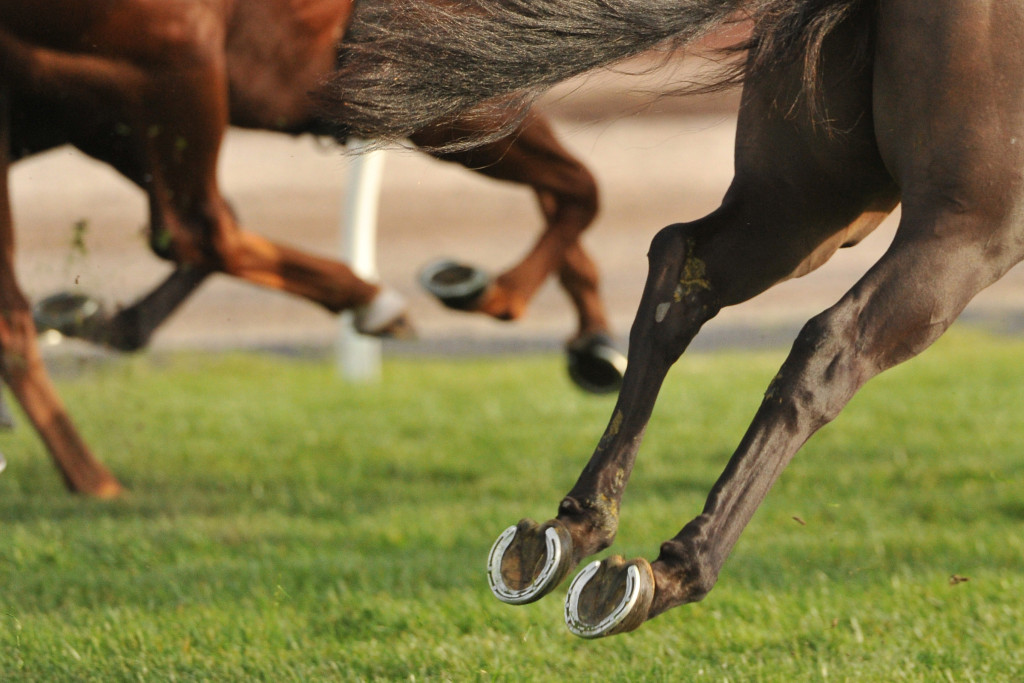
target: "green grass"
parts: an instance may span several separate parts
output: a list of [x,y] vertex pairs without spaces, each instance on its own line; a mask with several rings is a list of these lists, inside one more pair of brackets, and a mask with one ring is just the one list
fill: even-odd
[[[62,394],[95,451],[131,489],[124,499],[106,504],[69,496],[26,422],[0,442],[10,466],[0,477],[0,680],[56,681],[281,680],[611,680],[615,681],[1022,680],[1024,662],[1024,343],[956,330],[924,356],[875,380],[797,456],[755,517],[705,602],[673,610],[630,635],[588,643],[572,638],[560,623],[564,590],[525,608],[500,605],[488,593],[482,564],[494,536],[522,516],[548,518],[584,464],[610,413],[613,400],[579,395],[569,386],[558,357],[471,360],[389,360],[378,386],[350,386],[337,379],[329,362],[250,355],[197,355],[127,358],[84,368],[60,381]],[[665,386],[625,499],[616,552],[649,556],[701,508],[706,493],[732,452],[784,354],[732,353],[684,356]],[[970,580],[950,585],[954,573]]]

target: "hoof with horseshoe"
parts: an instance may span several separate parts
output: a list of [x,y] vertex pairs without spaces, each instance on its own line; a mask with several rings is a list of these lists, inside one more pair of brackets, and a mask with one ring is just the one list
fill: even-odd
[[86,294],[67,292],[60,292],[40,300],[33,308],[33,319],[38,332],[42,333],[52,329],[64,336],[91,339],[95,337],[95,331],[101,328],[109,319],[101,302],[97,299]]
[[613,556],[601,561],[594,561],[581,571],[570,585],[565,604],[565,622],[571,633],[580,637],[590,639],[623,633],[636,629],[647,619],[655,592],[655,580],[650,564],[643,558],[626,561],[620,556]]
[[621,386],[627,363],[626,357],[614,347],[609,336],[603,333],[591,333],[571,342],[567,347],[569,375],[575,384],[587,392],[598,394],[616,393]]
[[462,264],[451,260],[443,259],[429,264],[421,270],[419,277],[420,285],[447,307],[456,310],[471,311],[476,309],[491,283],[491,278],[485,271],[470,265]]
[[501,601],[510,604],[526,604],[537,600],[550,592],[565,578],[575,565],[572,549],[572,539],[566,527],[559,521],[553,520],[541,525],[527,518],[504,531],[493,545],[488,557],[487,568],[489,582],[492,593]]

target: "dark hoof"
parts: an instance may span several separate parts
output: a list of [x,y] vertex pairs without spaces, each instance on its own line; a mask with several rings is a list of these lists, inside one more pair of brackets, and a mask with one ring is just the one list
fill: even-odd
[[540,525],[525,518],[518,525],[509,527],[499,537],[492,547],[487,560],[488,579],[492,593],[501,601],[510,604],[526,604],[537,600],[549,593],[566,577],[573,567],[571,536],[565,526],[556,520]]
[[98,300],[87,295],[68,292],[61,292],[42,299],[33,307],[33,319],[38,332],[55,330],[65,336],[76,337],[88,337],[90,329],[95,327],[106,318],[103,306]]
[[420,271],[419,278],[420,284],[445,306],[456,310],[469,311],[476,310],[483,296],[491,283],[491,277],[484,271],[472,266],[462,264],[449,260],[439,260],[429,264]]
[[569,375],[573,382],[582,389],[588,392],[598,394],[614,393],[620,389],[627,364],[626,357],[613,346],[610,338],[604,334],[590,334],[573,341],[567,347]]
[[571,633],[580,637],[589,639],[618,634],[634,630],[646,620],[655,594],[655,583],[650,564],[641,557],[627,562],[620,556],[612,556],[603,561],[596,561],[587,566],[572,582],[567,594],[565,606],[565,622]]

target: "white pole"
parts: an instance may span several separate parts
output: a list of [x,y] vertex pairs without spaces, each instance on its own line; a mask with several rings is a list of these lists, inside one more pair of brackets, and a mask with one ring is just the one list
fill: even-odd
[[[372,281],[377,279],[376,237],[379,196],[383,173],[384,152],[380,149],[366,152],[367,142],[351,138],[347,143],[348,149],[356,154],[352,157],[343,208],[341,232],[341,256],[360,277]],[[337,367],[342,377],[354,381],[371,382],[379,379],[381,362],[381,340],[356,333],[352,313],[346,310],[340,317],[340,328],[336,346]]]

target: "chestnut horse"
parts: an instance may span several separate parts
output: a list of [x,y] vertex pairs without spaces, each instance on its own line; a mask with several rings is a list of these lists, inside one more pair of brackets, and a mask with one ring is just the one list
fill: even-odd
[[[347,127],[321,119],[309,95],[333,68],[352,7],[352,0],[160,0],[0,0],[0,144],[3,205],[0,209],[0,240],[4,261],[0,269],[0,372],[42,437],[71,490],[98,496],[114,496],[121,488],[113,476],[95,460],[73,426],[47,378],[34,341],[33,318],[14,276],[13,239],[7,184],[8,165],[27,155],[68,143],[114,167],[148,194],[151,218],[149,241],[155,253],[178,264],[170,276],[150,293],[113,315],[84,315],[74,297],[49,302],[72,309],[60,324],[62,330],[126,351],[144,346],[157,326],[212,273],[221,272],[261,285],[300,295],[334,312],[353,308],[359,331],[384,336],[405,328],[404,301],[390,289],[358,278],[346,265],[271,242],[240,227],[218,188],[216,166],[221,140],[228,124],[298,134],[327,135],[344,142]],[[509,320],[519,317],[548,275],[555,273],[578,311],[578,329],[568,346],[571,376],[585,388],[600,392],[617,389],[625,359],[610,346],[596,268],[578,240],[597,212],[597,190],[590,172],[560,145],[547,122],[537,113],[518,118],[511,133],[487,145],[463,151],[451,149],[461,136],[485,133],[499,119],[466,118],[445,126],[422,126],[408,137],[441,159],[454,162],[493,178],[524,184],[534,189],[545,223],[543,234],[521,262],[491,281],[474,267],[455,264],[429,272],[425,284],[449,306]]]
[[[806,273],[826,261],[839,246],[855,243],[902,201],[901,221],[889,250],[835,305],[807,322],[700,514],[663,545],[656,560],[613,557],[587,565],[570,584],[564,609],[568,627],[579,636],[596,637],[627,631],[676,606],[701,599],[711,590],[730,551],[774,482],[804,442],[837,415],[866,380],[922,352],[945,331],[974,296],[1024,259],[1024,5],[1014,0],[664,0],[576,0],[475,0],[467,17],[450,8],[435,30],[415,32],[404,19],[422,27],[432,8],[411,1],[393,23],[379,20],[388,8],[367,3],[367,19],[355,19],[352,35],[359,35],[335,86],[358,89],[359,102],[327,97],[358,130],[394,135],[398,102],[409,100],[419,116],[447,117],[480,99],[536,89],[677,35],[685,43],[744,14],[755,26],[744,65],[721,80],[744,79],[735,150],[735,176],[719,209],[698,221],[667,226],[650,243],[648,277],[630,337],[628,370],[612,417],[588,464],[552,519],[540,525],[526,519],[502,533],[488,557],[489,580],[499,600],[526,603],[548,593],[585,558],[611,545],[616,533],[621,499],[663,378],[705,322],[722,308],[750,299],[781,280]],[[424,75],[420,54],[471,55],[471,59],[444,68],[466,76],[433,92],[413,92],[406,86]],[[375,113],[381,103],[390,116],[385,122]]]

